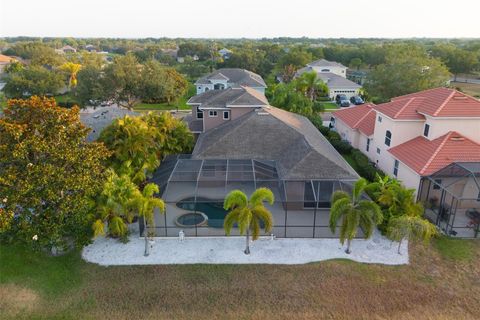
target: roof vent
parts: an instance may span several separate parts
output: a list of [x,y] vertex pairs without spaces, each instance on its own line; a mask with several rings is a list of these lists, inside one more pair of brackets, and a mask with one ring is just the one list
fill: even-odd
[[468,97],[461,95],[463,96],[454,96],[453,99],[458,100],[464,100],[468,99]]
[[261,111],[257,111],[257,114],[259,115],[266,116],[264,115],[269,115],[269,113],[267,112]]
[[460,136],[453,136],[449,139],[452,141],[464,141],[465,139],[464,137]]

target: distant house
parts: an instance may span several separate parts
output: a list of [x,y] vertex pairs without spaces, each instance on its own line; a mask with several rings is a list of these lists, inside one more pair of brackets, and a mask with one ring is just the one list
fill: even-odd
[[164,48],[160,51],[165,55],[167,55],[173,58],[173,59],[177,59],[178,55],[178,53],[179,49],[177,48],[174,49],[170,48]]
[[95,46],[90,44],[89,44],[85,46],[85,50],[89,52],[95,52],[97,51]]
[[202,133],[218,126],[224,123],[232,121],[241,116],[251,111],[269,105],[266,97],[261,93],[249,87],[230,87],[224,90],[213,90],[201,93],[189,99],[187,104],[192,106],[192,117],[186,119],[192,132],[197,133]]
[[69,45],[67,45],[59,49],[56,49],[55,51],[60,54],[75,53],[78,51],[73,47]]
[[1,54],[0,55],[0,74],[2,74],[3,73],[5,68],[11,63],[17,61],[15,58]]
[[261,76],[248,70],[236,68],[224,68],[215,71],[199,79],[195,83],[198,94],[211,90],[219,90],[237,86],[244,86],[252,88],[264,94],[266,88],[266,84]]
[[317,77],[321,79],[326,84],[329,89],[329,95],[332,100],[335,99],[338,94],[345,94],[349,98],[358,94],[361,87],[360,85],[346,78],[347,68],[340,63],[328,61],[324,59],[321,59],[310,63],[305,67],[298,70],[295,76],[299,76],[304,73],[309,72],[313,72],[317,73]]
[[218,51],[218,52],[221,57],[225,60],[228,60],[229,59],[231,54],[232,54],[232,51],[228,49],[224,48]]

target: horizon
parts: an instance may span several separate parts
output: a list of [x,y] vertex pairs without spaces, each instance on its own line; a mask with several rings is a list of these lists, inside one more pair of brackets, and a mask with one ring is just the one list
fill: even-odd
[[[229,6],[217,5],[213,2],[189,0],[178,0],[174,3],[155,3],[144,0],[138,0],[134,6],[127,3],[118,3],[112,0],[101,1],[86,0],[79,6],[72,8],[68,3],[49,0],[42,1],[20,0],[14,3],[4,0],[0,0],[0,37],[5,38],[17,37],[66,38],[106,38],[129,39],[163,38],[172,39],[264,39],[287,38],[330,39],[451,39],[455,38],[475,39],[480,37],[476,13],[480,11],[480,2],[473,0],[457,0],[453,9],[447,0],[428,0],[420,2],[413,0],[406,0],[401,3],[386,3],[380,0],[366,0],[361,2],[353,0],[340,0],[334,3],[312,2],[308,0],[298,0],[294,2],[285,2],[245,0],[240,4],[235,5],[235,11]],[[7,13],[18,11],[18,7],[29,8],[22,11],[21,24],[17,15]],[[461,10],[461,18],[454,20],[457,15],[455,8]],[[47,19],[52,14],[56,19]]]

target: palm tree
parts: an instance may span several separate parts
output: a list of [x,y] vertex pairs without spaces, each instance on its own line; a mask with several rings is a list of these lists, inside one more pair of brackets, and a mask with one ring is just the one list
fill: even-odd
[[318,78],[316,72],[306,72],[301,75],[299,79],[299,87],[298,89],[302,91],[312,102],[316,100],[319,92],[326,92],[327,90],[325,84],[322,80]]
[[144,227],[145,249],[144,255],[147,256],[149,255],[148,237],[148,231],[147,226],[154,226],[155,223],[154,218],[154,212],[157,207],[161,213],[165,213],[165,205],[163,200],[154,196],[157,193],[159,193],[159,186],[153,183],[148,183],[144,188],[142,192],[136,197],[135,202],[138,211],[138,215],[143,218],[144,223]]
[[224,209],[230,211],[225,218],[224,223],[224,228],[227,235],[229,235],[234,224],[237,223],[241,235],[246,234],[246,248],[244,252],[246,254],[250,254],[249,242],[250,240],[250,231],[252,234],[252,239],[256,241],[259,237],[261,228],[261,223],[263,222],[265,232],[270,232],[273,226],[273,218],[271,212],[265,208],[264,203],[266,200],[271,206],[274,201],[274,196],[271,190],[267,188],[258,188],[247,200],[247,196],[241,190],[232,190],[227,196],[224,201]]
[[334,233],[336,230],[337,224],[340,219],[342,220],[340,230],[340,241],[342,246],[347,239],[347,246],[346,253],[350,254],[351,240],[356,236],[358,228],[362,228],[366,239],[370,238],[376,226],[381,222],[383,217],[380,209],[378,205],[372,201],[366,200],[362,200],[361,197],[368,182],[363,177],[355,183],[351,196],[343,191],[336,191],[332,196],[332,204],[329,223],[331,231]]
[[388,229],[388,233],[389,238],[395,241],[399,241],[398,250],[398,254],[400,254],[401,245],[403,240],[406,239],[420,241],[420,240],[428,243],[431,238],[437,234],[437,230],[435,226],[431,223],[425,219],[417,215],[415,216],[403,215],[403,216],[392,218],[390,221]]
[[82,65],[71,62],[65,62],[60,68],[65,71],[69,73],[69,87],[72,88],[76,87],[77,83],[77,75],[80,70],[82,67]]

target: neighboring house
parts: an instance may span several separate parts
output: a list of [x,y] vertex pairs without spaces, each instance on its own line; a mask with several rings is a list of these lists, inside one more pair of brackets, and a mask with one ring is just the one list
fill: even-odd
[[16,61],[16,59],[12,57],[1,54],[0,55],[0,75],[4,73],[4,69],[11,63]]
[[85,46],[85,50],[89,52],[95,52],[97,51],[95,46],[90,44],[89,44]]
[[263,79],[260,75],[244,69],[234,68],[224,68],[215,71],[197,80],[195,83],[198,94],[211,90],[220,90],[236,86],[236,87],[243,86],[250,87],[264,94],[267,86]]
[[227,60],[229,59],[231,54],[232,54],[232,51],[228,49],[224,48],[220,50],[219,49],[218,54],[223,58],[221,59]]
[[196,134],[204,132],[220,125],[226,122],[230,122],[251,111],[262,107],[268,105],[266,97],[261,93],[249,87],[229,87],[224,90],[212,90],[194,96],[187,101],[188,105],[192,106],[192,116],[185,119],[189,124],[190,130]]
[[162,53],[171,57],[174,59],[177,59],[178,55],[178,53],[179,49],[177,48],[174,49],[170,48],[165,48],[161,49]]
[[104,128],[110,125],[114,120],[118,118],[122,118],[126,115],[135,116],[140,115],[133,111],[114,105],[111,106],[92,108],[81,110],[80,115],[80,119],[83,124],[91,129],[87,137],[87,141],[93,141],[97,139]]
[[63,54],[71,53],[75,53],[78,51],[75,48],[69,45],[67,45],[59,49],[54,50],[58,53]]
[[[390,102],[378,105],[364,105],[334,112],[333,117],[335,130],[347,141],[364,153],[386,173],[401,180],[407,187],[416,189],[419,199],[427,196],[426,202],[430,201],[435,193],[448,192],[452,193],[452,179],[463,183],[455,186],[457,198],[471,201],[463,202],[464,206],[457,204],[455,209],[480,209],[480,189],[465,187],[472,184],[478,187],[478,177],[466,178],[470,171],[480,175],[480,101],[453,89],[445,88],[437,88],[394,98]],[[462,163],[473,163],[473,169],[453,172],[447,177],[438,175],[449,166],[462,166]],[[444,227],[448,232],[459,227],[453,225]],[[437,199],[441,202],[446,197],[439,194]],[[423,191],[427,182],[431,191]],[[457,234],[465,235],[456,229]]]
[[298,70],[295,76],[299,76],[306,72],[316,72],[318,77],[326,84],[329,89],[329,95],[332,100],[335,99],[338,94],[345,94],[349,98],[359,94],[361,86],[354,82],[349,80],[346,78],[347,68],[340,63],[328,61],[324,59],[321,59],[308,64],[307,66]]
[[[331,194],[336,190],[350,191],[354,182],[358,179],[358,175],[313,125],[308,119],[302,116],[269,106],[265,106],[252,110],[231,121],[226,122],[200,134],[191,156],[181,156],[164,162],[154,175],[153,181],[159,185],[166,205],[165,215],[156,214],[156,225],[155,232],[157,236],[178,236],[179,231],[183,230],[186,236],[224,236],[223,222],[226,212],[223,208],[223,199],[232,190],[239,189],[249,195],[257,188],[267,187],[275,194],[275,201],[273,205],[266,205],[273,215],[274,225],[272,234],[277,237],[334,237],[328,226]],[[189,227],[185,227],[186,218],[197,218],[190,221]],[[233,235],[238,235],[238,229],[234,228]]]

